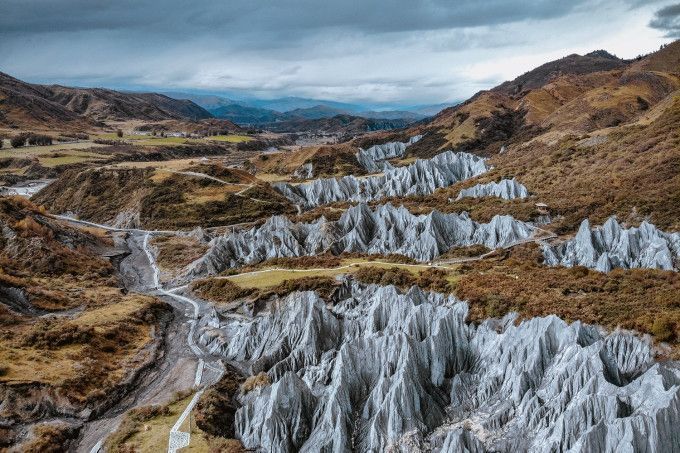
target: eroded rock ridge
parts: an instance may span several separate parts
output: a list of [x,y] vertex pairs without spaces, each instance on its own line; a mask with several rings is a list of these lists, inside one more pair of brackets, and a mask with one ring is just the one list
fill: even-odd
[[408,146],[417,142],[424,136],[421,135],[412,136],[407,142],[390,142],[372,146],[365,150],[360,148],[356,155],[358,162],[369,172],[378,172],[383,171],[388,168],[394,167],[386,160],[404,156]]
[[262,225],[247,230],[219,236],[211,241],[209,251],[191,266],[191,275],[214,274],[226,269],[260,262],[271,258],[316,255],[328,251],[336,255],[345,252],[356,252],[374,254],[402,254],[420,261],[431,261],[453,247],[481,244],[491,249],[502,247],[530,238],[534,232],[532,227],[509,216],[497,215],[487,224],[473,222],[467,214],[446,214],[434,211],[426,215],[413,215],[405,208],[389,204],[377,206],[373,209],[362,203],[345,211],[338,221],[329,221],[322,217],[313,223],[295,223],[283,216],[273,216]]
[[460,191],[457,197],[457,200],[467,197],[479,198],[484,197],[498,197],[506,200],[515,199],[522,199],[528,197],[529,195],[527,188],[513,178],[512,180],[504,179],[498,182],[492,182],[485,184],[478,184],[472,187]]
[[307,209],[326,204],[340,201],[367,202],[389,197],[401,197],[413,195],[427,195],[442,187],[447,187],[453,184],[479,175],[489,170],[484,159],[468,153],[447,151],[430,159],[424,160],[419,159],[407,166],[386,168],[383,174],[361,178],[350,175],[339,178],[316,179],[302,184],[276,183],[272,186],[295,204]]
[[615,217],[610,217],[603,226],[591,229],[589,221],[585,219],[581,224],[575,237],[556,246],[544,245],[543,250],[546,265],[560,265],[570,267],[580,265],[606,273],[614,268],[648,268],[668,270],[676,269],[680,258],[680,233],[665,233],[646,221],[639,226],[626,229],[621,226]]
[[530,451],[618,452],[625,451],[675,452],[680,444],[680,372],[675,363],[655,364],[649,343],[623,331],[605,334],[596,328],[577,322],[569,325],[554,315],[516,323],[513,315],[500,320],[488,320],[477,326],[466,323],[468,305],[453,297],[423,292],[416,287],[402,295],[395,287],[363,286],[346,281],[329,305],[312,292],[292,293],[272,312],[249,321],[214,321],[202,329],[201,344],[254,373],[266,372],[273,383],[241,396],[242,407],[236,413],[236,434],[247,448],[262,451],[342,452],[415,451],[521,452]]

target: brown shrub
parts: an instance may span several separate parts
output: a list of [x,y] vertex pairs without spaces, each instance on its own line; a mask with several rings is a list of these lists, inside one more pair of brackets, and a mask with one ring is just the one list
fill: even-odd
[[241,386],[241,390],[245,393],[247,393],[257,388],[267,386],[271,384],[271,381],[266,372],[261,372],[256,375],[251,376],[246,379]]
[[242,288],[228,279],[222,278],[208,278],[194,281],[191,285],[191,290],[204,299],[220,303],[228,303],[238,299],[244,298],[253,294],[255,290],[251,288]]
[[37,426],[33,431],[34,438],[27,444],[23,446],[22,451],[29,453],[61,453],[69,450],[68,446],[78,438],[79,428],[61,423],[45,424]]
[[448,272],[437,268],[430,268],[419,272],[416,284],[423,289],[436,292],[447,293],[452,290],[450,282],[448,280]]
[[234,422],[234,416],[239,406],[234,397],[239,391],[240,387],[244,380],[240,373],[234,368],[227,364],[225,373],[220,380],[203,394],[196,405],[195,414],[196,425],[203,431],[209,435],[224,438],[228,438],[233,437],[235,433]]
[[368,284],[393,285],[404,288],[405,287],[410,287],[416,283],[416,277],[410,272],[398,267],[394,267],[386,269],[378,267],[368,266],[362,266],[354,273],[354,277],[360,282]]
[[315,291],[320,297],[325,298],[330,296],[338,285],[338,281],[331,277],[323,276],[310,276],[294,279],[288,279],[271,289],[268,293],[274,293],[281,296],[297,291]]
[[208,438],[209,448],[209,453],[244,453],[248,451],[238,439]]

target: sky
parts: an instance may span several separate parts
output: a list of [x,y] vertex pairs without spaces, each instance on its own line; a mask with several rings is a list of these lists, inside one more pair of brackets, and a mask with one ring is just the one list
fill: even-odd
[[604,49],[624,59],[657,50],[661,44],[680,38],[680,2],[660,0],[281,0],[0,0],[0,71],[30,82],[143,90],[207,92],[235,97],[252,96],[263,98],[295,96],[379,105],[406,105],[454,102],[517,76],[545,62],[571,54]]

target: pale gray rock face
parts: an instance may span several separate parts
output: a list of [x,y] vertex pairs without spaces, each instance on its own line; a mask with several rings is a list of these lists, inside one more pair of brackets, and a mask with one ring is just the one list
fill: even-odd
[[425,215],[413,215],[404,207],[395,207],[390,204],[377,206],[373,210],[365,204],[360,204],[345,211],[339,220],[334,222],[328,221],[323,217],[312,223],[294,223],[284,216],[272,216],[264,224],[245,231],[230,233],[211,240],[209,252],[190,266],[191,275],[214,274],[226,269],[260,262],[271,258],[316,255],[329,251],[337,255],[343,252],[356,252],[374,254],[402,254],[420,261],[432,260],[453,247],[481,244],[491,249],[502,247],[532,237],[532,227],[509,216],[495,216],[487,225],[472,221],[467,214],[445,214],[435,211]]
[[307,209],[326,204],[341,201],[366,202],[394,196],[427,195],[442,187],[447,187],[453,184],[479,175],[489,170],[483,158],[467,153],[456,153],[448,151],[427,160],[417,160],[408,166],[386,168],[383,174],[361,178],[351,175],[340,178],[317,179],[301,184],[276,183],[272,186],[293,203]]
[[466,323],[467,305],[451,296],[423,292],[416,287],[402,295],[393,287],[365,286],[346,281],[330,306],[311,292],[291,294],[270,313],[248,321],[230,321],[219,327],[226,335],[201,336],[201,343],[253,373],[268,372],[273,384],[241,396],[242,406],[236,414],[236,432],[245,447],[256,451],[349,452],[413,451],[526,452],[567,451],[578,452],[677,452],[680,445],[680,373],[677,362],[655,363],[649,343],[625,332],[605,333],[577,322],[569,325],[554,315],[515,323],[514,317],[486,321],[478,326]]
[[293,174],[296,178],[303,179],[308,179],[312,177],[313,175],[313,164],[310,162],[304,164],[297,168]]
[[520,198],[521,199],[528,197],[529,195],[527,188],[513,178],[512,180],[504,179],[497,183],[496,182],[492,182],[485,184],[478,184],[472,187],[460,191],[457,197],[457,200],[467,197],[479,198],[484,197],[498,197],[507,200]]
[[591,268],[606,273],[614,268],[648,268],[668,270],[676,269],[678,260],[680,260],[680,233],[665,233],[649,223],[643,221],[640,227],[625,229],[618,223],[615,217],[611,217],[604,225],[591,230],[589,221],[587,219],[582,222],[575,237],[556,246],[544,245],[543,251],[546,264],[554,266],[560,265],[570,267],[579,265]]
[[402,157],[405,153],[408,146],[419,141],[424,136],[420,135],[412,136],[407,142],[390,142],[383,144],[372,146],[365,150],[360,148],[356,155],[358,161],[368,172],[379,172],[392,167],[386,160],[398,157]]

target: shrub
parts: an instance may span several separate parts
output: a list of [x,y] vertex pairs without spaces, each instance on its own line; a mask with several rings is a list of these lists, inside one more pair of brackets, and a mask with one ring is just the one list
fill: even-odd
[[268,375],[264,372],[260,372],[259,374],[252,376],[248,377],[241,386],[242,392],[247,393],[257,388],[266,386],[271,384],[271,381]]
[[224,374],[220,380],[203,394],[196,405],[195,414],[196,425],[203,431],[210,435],[225,438],[229,438],[235,436],[235,429],[234,424],[235,418],[235,414],[239,406],[235,399],[236,394],[239,392],[240,387],[243,382],[243,378],[237,369],[227,364]]
[[31,134],[27,136],[27,141],[29,145],[40,146],[45,146],[50,145],[54,142],[51,136],[40,134]]
[[320,297],[325,298],[329,297],[333,292],[338,284],[336,280],[331,277],[323,276],[310,276],[294,279],[287,279],[272,289],[272,291],[280,296],[288,294],[297,291],[315,291]]
[[10,143],[13,148],[17,148],[22,147],[25,145],[27,137],[25,134],[20,134],[18,135],[13,137],[10,141]]
[[211,438],[209,441],[209,453],[243,453],[247,452],[243,445],[238,439]]
[[675,325],[671,318],[667,316],[660,316],[655,319],[651,328],[651,332],[658,341],[662,341],[664,342],[672,340],[675,336]]
[[386,269],[375,267],[361,267],[355,274],[355,278],[362,283],[386,285],[393,285],[404,288],[405,287],[410,287],[416,283],[416,278],[409,272],[398,267],[394,267]]
[[446,293],[451,291],[451,285],[447,278],[448,274],[446,271],[436,268],[429,268],[419,273],[417,285],[424,289],[437,292]]
[[191,286],[192,291],[196,292],[201,298],[217,302],[226,303],[239,299],[247,297],[253,294],[254,290],[250,288],[242,288],[228,279],[208,278],[194,281]]
[[79,429],[73,426],[69,426],[60,422],[59,424],[45,424],[37,426],[34,430],[34,439],[22,448],[22,451],[29,453],[58,453],[69,450],[68,445],[78,437]]

